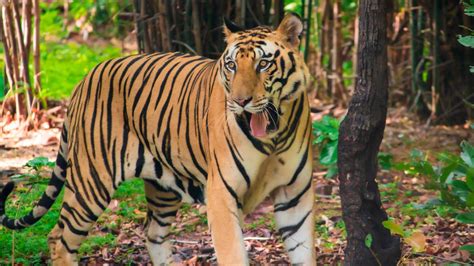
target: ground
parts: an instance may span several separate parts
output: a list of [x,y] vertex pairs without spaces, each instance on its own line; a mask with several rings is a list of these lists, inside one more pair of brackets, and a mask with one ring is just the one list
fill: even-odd
[[[461,224],[449,217],[454,217],[452,208],[441,205],[431,204],[439,197],[436,193],[425,188],[425,179],[421,176],[414,177],[392,169],[379,171],[379,181],[384,207],[395,223],[411,237],[404,236],[402,264],[451,263],[472,264],[474,260],[466,251],[458,251],[459,246],[474,241],[474,227]],[[130,263],[151,264],[144,245],[143,224],[145,213],[145,200],[140,179],[125,184],[116,194],[108,209],[92,230],[87,241],[81,248],[81,264],[93,265],[99,263]],[[398,109],[390,111],[381,151],[392,155],[394,162],[408,160],[410,151],[415,148],[423,151],[434,159],[437,152],[444,151],[459,152],[459,144],[463,139],[474,143],[474,132],[466,126],[449,127],[424,125]],[[2,121],[4,132],[0,134],[0,185],[9,179],[12,174],[27,171],[21,166],[31,159],[42,155],[54,161],[58,143],[60,120],[64,113],[59,109],[38,120],[34,130],[24,133],[16,129],[14,123]],[[334,264],[344,259],[343,249],[345,241],[345,228],[342,220],[337,178],[324,178],[325,173],[315,159],[314,179],[316,199],[316,248],[318,256],[318,264]],[[189,265],[215,263],[215,257],[206,223],[205,206],[197,205],[186,205],[180,210],[176,223],[172,225],[175,261]],[[46,246],[46,235],[57,219],[60,203],[56,202],[50,213],[31,229],[13,233],[0,226],[0,264],[10,263],[13,258],[17,264],[46,262],[49,257]],[[265,201],[257,210],[246,218],[244,234],[246,246],[253,264],[272,263],[284,264],[288,263],[280,238],[275,230],[270,201]],[[21,215],[29,210],[23,205],[31,205],[42,193],[44,180],[32,188],[28,185],[20,186],[11,197],[7,208],[11,215]],[[342,110],[327,109],[313,116],[317,121],[325,114],[342,115]],[[43,175],[47,177],[47,171],[42,171]],[[15,211],[21,205],[23,210]]]

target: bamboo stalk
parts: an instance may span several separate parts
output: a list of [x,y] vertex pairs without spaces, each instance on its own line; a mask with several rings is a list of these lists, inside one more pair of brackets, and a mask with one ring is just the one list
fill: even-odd
[[439,0],[435,0],[433,10],[433,33],[434,31],[433,40],[433,48],[434,66],[432,76],[433,74],[433,83],[431,93],[432,93],[431,97],[432,103],[431,117],[430,118],[431,120],[435,119],[437,110],[437,105],[439,96],[440,88],[439,72],[440,56],[440,36],[441,16],[442,2]]
[[145,22],[145,19],[147,15],[146,12],[146,0],[141,0],[140,5],[140,16],[142,29],[143,43],[143,48],[145,53],[149,53],[151,49],[151,43],[147,25],[147,22]]
[[308,14],[306,24],[305,44],[304,57],[304,58],[306,62],[308,61],[309,49],[310,40],[311,32],[311,21],[313,10],[312,4],[313,0],[309,0],[308,5]]
[[161,38],[163,51],[170,51],[171,47],[171,43],[169,37],[169,28],[167,24],[168,24],[166,18],[166,8],[165,1],[163,0],[158,0],[158,8],[157,12],[159,17],[159,25],[161,34]]
[[41,91],[40,60],[40,11],[39,0],[33,0],[33,12],[34,16],[33,33],[33,47],[34,69],[34,77],[35,93],[37,94]]
[[4,42],[6,65],[10,84],[10,90],[12,90],[14,95],[15,103],[15,111],[17,120],[19,121],[20,115],[24,113],[19,103],[22,101],[22,96],[18,92],[18,83],[19,79],[17,54],[17,50],[16,43],[14,40],[14,31],[12,23],[13,17],[11,13],[11,2],[5,0],[2,4]]
[[199,17],[199,8],[198,1],[196,0],[192,0],[192,9],[193,29],[193,33],[195,42],[195,46],[196,50],[199,54],[202,54],[203,48],[202,50],[201,31],[201,25]]
[[22,22],[23,42],[25,47],[25,51],[30,51],[31,45],[31,26],[32,18],[31,20],[32,10],[32,5],[31,0],[23,0],[22,11]]
[[26,87],[25,94],[25,104],[27,109],[27,113],[30,114],[31,112],[32,92],[31,89],[28,68],[28,56],[25,50],[25,47],[23,41],[23,37],[22,39],[23,34],[20,23],[20,17],[18,7],[14,0],[11,5],[13,12],[14,22],[17,44],[19,53],[19,57],[20,75],[24,84],[22,84]]

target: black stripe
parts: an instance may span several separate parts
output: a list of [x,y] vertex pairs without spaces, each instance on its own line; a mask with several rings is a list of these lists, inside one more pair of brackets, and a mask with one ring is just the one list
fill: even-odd
[[242,176],[245,180],[247,185],[247,188],[250,188],[250,178],[247,173],[245,168],[239,159],[238,159],[234,150],[226,134],[226,141],[229,149],[231,153],[233,159],[238,169]]
[[75,228],[71,223],[65,216],[61,215],[60,216],[61,220],[66,224],[71,232],[77,235],[86,236],[88,235],[88,231],[85,231]]
[[144,145],[140,142],[138,146],[138,157],[136,162],[135,173],[134,177],[140,177],[142,172],[145,161],[144,154]]
[[297,179],[299,175],[305,166],[307,161],[308,155],[308,147],[307,147],[295,172],[291,180],[287,185],[288,186],[292,185]]
[[275,207],[274,212],[285,211],[293,207],[297,206],[297,203],[298,205],[300,199],[309,189],[311,187],[312,179],[310,179],[308,183],[305,187],[299,194],[289,201],[285,203],[280,203],[275,205]]
[[238,208],[241,209],[242,209],[242,205],[240,202],[236,193],[228,184],[225,180],[222,174],[218,161],[215,151],[214,152],[214,157],[217,169],[220,177],[226,188],[235,200]]
[[306,215],[296,224],[283,227],[282,226],[279,230],[280,235],[281,233],[282,238],[284,241],[289,237],[296,233],[303,224],[306,219],[312,211],[308,211]]

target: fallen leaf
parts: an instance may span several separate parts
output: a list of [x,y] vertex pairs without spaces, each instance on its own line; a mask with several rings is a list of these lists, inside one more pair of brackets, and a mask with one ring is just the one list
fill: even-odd
[[405,238],[405,242],[412,247],[412,248],[414,252],[422,252],[425,250],[426,244],[426,236],[421,232],[418,231],[413,233],[410,236]]

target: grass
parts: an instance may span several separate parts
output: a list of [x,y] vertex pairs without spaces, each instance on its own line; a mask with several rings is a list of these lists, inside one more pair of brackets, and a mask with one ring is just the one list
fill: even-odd
[[[49,252],[47,244],[47,236],[58,220],[61,203],[62,203],[63,194],[62,192],[48,213],[35,225],[26,229],[19,231],[12,231],[0,226],[0,265],[10,264],[12,259],[12,254],[14,254],[16,264],[42,264],[44,258],[49,256]],[[132,222],[143,221],[143,214],[146,207],[146,201],[143,188],[143,181],[140,179],[134,179],[123,183],[115,193],[114,198],[120,201],[119,207],[116,212],[118,215],[118,220],[114,221],[110,220],[111,211],[108,208],[99,219],[98,226],[114,229],[117,224],[124,222]],[[11,217],[20,217],[30,211],[32,207],[32,203],[38,201],[47,185],[39,184],[33,186],[31,190],[28,187],[20,186],[12,193],[7,202],[7,214]],[[101,234],[88,237],[79,250],[81,256],[93,253],[97,247],[102,247],[106,246],[111,247],[115,246],[116,235],[109,233]]]
[[56,100],[68,98],[72,91],[80,80],[97,64],[108,59],[122,56],[120,49],[115,47],[92,47],[75,43],[58,43],[48,42],[42,44],[41,63],[42,61],[42,90],[39,98],[58,99]]
[[[60,100],[68,98],[75,87],[95,65],[108,59],[119,57],[123,55],[120,49],[116,47],[105,47],[84,45],[73,42],[41,42],[41,76],[42,88],[38,96],[42,100],[47,99]],[[0,46],[0,69],[3,69],[3,51]],[[1,82],[0,89],[0,101],[3,97],[3,82]],[[32,58],[29,65],[31,76],[33,72]],[[3,71],[0,74],[0,81],[5,79]]]

